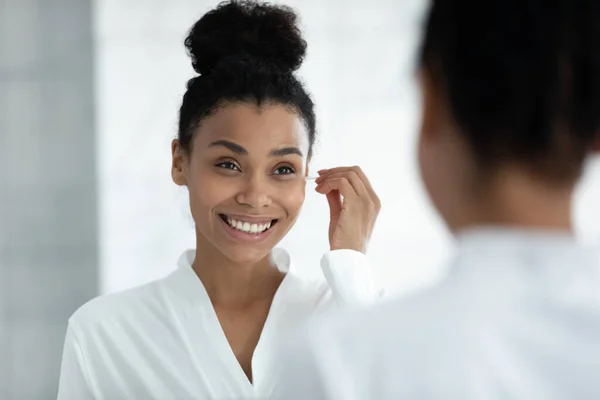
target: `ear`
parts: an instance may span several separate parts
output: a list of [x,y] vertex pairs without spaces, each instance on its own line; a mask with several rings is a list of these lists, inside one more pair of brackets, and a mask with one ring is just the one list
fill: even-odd
[[187,177],[186,170],[187,158],[184,150],[177,139],[173,139],[171,147],[172,147],[172,168],[171,173],[173,182],[179,186],[187,186]]
[[435,89],[435,85],[431,76],[424,68],[419,71],[419,82],[421,97],[422,115],[421,119],[420,136],[421,141],[428,141],[434,139],[439,129],[438,123],[441,117],[440,112],[439,95]]

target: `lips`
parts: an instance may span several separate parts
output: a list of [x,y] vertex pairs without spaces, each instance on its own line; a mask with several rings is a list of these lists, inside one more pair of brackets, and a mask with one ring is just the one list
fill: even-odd
[[269,230],[277,223],[278,219],[273,219],[266,217],[262,219],[251,218],[245,218],[241,216],[232,216],[225,214],[219,214],[219,217],[232,228],[238,231],[243,232],[247,234],[254,235],[259,235]]

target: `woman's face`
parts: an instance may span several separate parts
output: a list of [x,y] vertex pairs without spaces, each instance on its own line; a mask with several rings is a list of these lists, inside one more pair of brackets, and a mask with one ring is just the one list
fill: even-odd
[[236,103],[216,109],[214,114],[203,121],[195,134],[189,154],[183,155],[176,140],[173,145],[173,178],[175,183],[188,186],[191,210],[200,244],[202,240],[236,263],[253,263],[265,257],[287,233],[293,225],[304,201],[309,147],[307,131],[300,117],[286,107],[275,105],[267,105],[260,108],[250,104]]

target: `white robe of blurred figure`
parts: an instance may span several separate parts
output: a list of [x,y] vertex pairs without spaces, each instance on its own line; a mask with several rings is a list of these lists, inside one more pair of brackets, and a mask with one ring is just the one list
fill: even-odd
[[457,253],[445,278],[437,286],[405,299],[397,299],[368,310],[312,327],[302,338],[287,346],[281,353],[282,369],[272,399],[302,400],[481,399],[600,399],[600,261],[598,249],[583,247],[567,234],[497,229],[480,229],[459,235]]

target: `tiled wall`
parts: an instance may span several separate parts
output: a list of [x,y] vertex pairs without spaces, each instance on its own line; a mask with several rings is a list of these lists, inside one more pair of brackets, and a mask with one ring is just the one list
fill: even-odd
[[95,129],[93,95],[93,45],[91,25],[91,2],[84,0],[10,0],[0,2],[0,400],[38,400],[55,398],[63,342],[67,318],[78,306],[97,294],[97,202],[95,156]]

